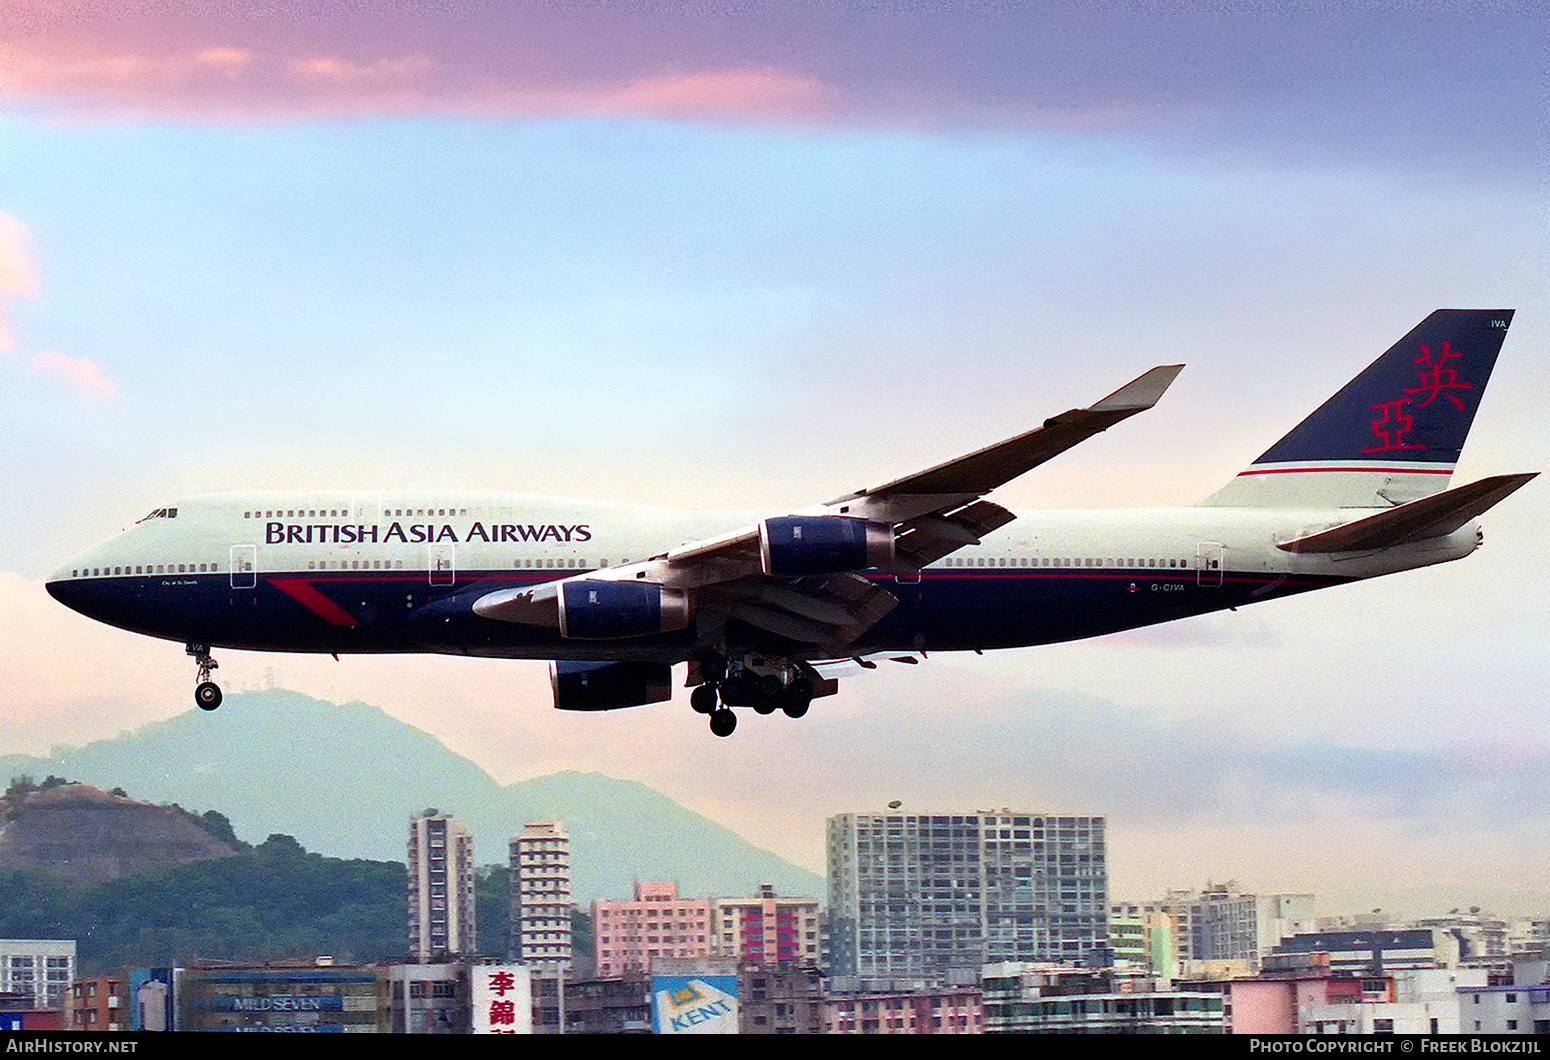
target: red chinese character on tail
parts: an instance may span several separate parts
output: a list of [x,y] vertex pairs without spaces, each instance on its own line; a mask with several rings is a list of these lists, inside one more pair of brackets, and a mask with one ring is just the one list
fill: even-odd
[[1414,427],[1414,418],[1401,410],[1404,405],[1411,404],[1408,397],[1373,406],[1373,411],[1381,411],[1382,415],[1372,422],[1373,435],[1382,443],[1378,446],[1362,450],[1363,455],[1394,450],[1412,450],[1425,449],[1426,445],[1419,443],[1406,443],[1403,436]]
[[1430,370],[1420,372],[1421,386],[1404,390],[1407,395],[1426,394],[1425,400],[1420,401],[1417,407],[1427,407],[1440,395],[1451,401],[1457,409],[1464,410],[1465,404],[1453,391],[1474,389],[1473,385],[1458,380],[1457,369],[1445,367],[1446,361],[1462,358],[1462,354],[1452,349],[1449,342],[1443,341],[1441,355],[1434,364],[1430,347],[1421,344],[1422,356],[1415,358],[1412,362]]

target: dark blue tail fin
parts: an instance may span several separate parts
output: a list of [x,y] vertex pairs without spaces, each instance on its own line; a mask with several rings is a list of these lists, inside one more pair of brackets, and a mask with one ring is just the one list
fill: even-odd
[[1203,504],[1246,507],[1382,507],[1405,503],[1446,489],[1513,315],[1513,310],[1437,310]]

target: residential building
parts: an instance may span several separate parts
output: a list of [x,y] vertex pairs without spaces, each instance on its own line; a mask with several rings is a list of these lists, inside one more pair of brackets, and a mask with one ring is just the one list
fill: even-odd
[[1111,906],[1109,922],[1109,945],[1116,963],[1126,963],[1146,969],[1150,974],[1161,978],[1176,979],[1179,975],[1175,923],[1172,914],[1156,910],[1139,911],[1135,905],[1116,904]]
[[975,983],[983,964],[1006,960],[1080,960],[1107,944],[1108,896],[1105,819],[1097,816],[1059,816],[1003,809],[962,814],[845,813],[829,819],[827,837],[831,973],[868,978],[922,978],[935,983]]
[[1541,960],[1550,959],[1550,919],[1521,917],[1513,920],[1508,924],[1507,943],[1509,953],[1517,960]]
[[1490,986],[1475,988],[1461,986],[1458,990],[1460,1017],[1459,1033],[1505,1035],[1514,1034],[1550,1035],[1550,984],[1542,982]]
[[392,1033],[425,1034],[468,1034],[471,1030],[471,1004],[468,965],[460,963],[418,963],[389,966],[386,970],[389,987],[389,1026]]
[[739,1000],[740,1034],[815,1034],[824,1032],[827,1014],[824,977],[815,963],[792,967],[744,966],[739,973]]
[[778,896],[771,885],[762,885],[759,894],[745,898],[721,897],[711,901],[712,954],[736,958],[741,964],[769,967],[788,967],[805,964],[817,966],[821,955],[819,903],[816,899]]
[[598,979],[606,979],[649,972],[655,962],[664,959],[692,960],[711,957],[710,904],[706,899],[683,899],[675,882],[644,882],[636,881],[633,901],[595,900],[592,905],[594,941]]
[[408,919],[410,952],[417,963],[438,963],[461,956],[472,956],[478,951],[475,912],[475,871],[472,835],[454,818],[433,808],[425,811],[410,821],[407,854],[408,886]]
[[941,986],[900,992],[831,993],[826,1002],[826,1032],[836,1034],[981,1034],[983,1014],[980,989],[967,986]]
[[1234,1034],[1264,1034],[1287,1035],[1299,1033],[1299,1017],[1317,1007],[1391,1001],[1394,997],[1394,982],[1388,977],[1359,978],[1347,973],[1330,975],[1327,953],[1303,955],[1310,959],[1297,962],[1297,966],[1274,971],[1263,971],[1257,977],[1243,977],[1206,984],[1192,984],[1195,988],[1214,987],[1226,996],[1230,1032]]
[[1363,978],[1365,995],[1305,1004],[1298,1009],[1296,1033],[1320,1035],[1339,1034],[1378,1034],[1449,1035],[1472,1031],[1461,1015],[1461,993],[1468,991],[1478,999],[1485,990],[1488,974],[1484,969],[1450,968],[1416,968],[1393,973],[1386,980],[1386,992],[1371,990],[1385,983],[1384,979]]
[[573,981],[567,987],[566,1034],[604,1034],[649,1033],[653,1030],[651,979],[638,970],[625,975]]
[[1482,913],[1476,907],[1466,912],[1455,910],[1444,916],[1417,919],[1410,925],[1416,928],[1431,928],[1449,932],[1459,941],[1459,958],[1462,963],[1481,965],[1493,964],[1506,974],[1511,962],[1508,941],[1509,924],[1507,920]]
[[70,995],[76,967],[76,944],[74,940],[42,940],[0,939],[0,993],[30,996],[35,1009],[61,1010]]
[[123,980],[117,977],[99,977],[76,980],[72,985],[71,1013],[69,1022],[71,1029],[80,1032],[115,1032],[128,1030]]
[[1177,988],[1137,967],[1092,968],[1043,962],[1002,962],[985,966],[982,981],[985,1032],[990,1033],[1194,1033],[1221,1034],[1226,1032],[1225,1002],[1221,990]]
[[1166,915],[1172,920],[1174,939],[1173,949],[1180,968],[1197,975],[1204,966],[1235,962],[1251,971],[1257,968],[1264,955],[1286,936],[1315,929],[1314,896],[1310,894],[1250,894],[1242,892],[1234,880],[1223,884],[1209,884],[1199,891],[1169,891],[1160,901],[1116,903],[1110,910],[1110,919],[1127,925],[1146,921],[1147,916]]
[[509,855],[511,899],[510,958],[530,966],[561,972],[571,965],[572,910],[569,837],[560,823],[547,821],[527,824],[521,836],[509,840]]
[[1306,962],[1310,954],[1325,954],[1330,973],[1375,978],[1403,971],[1454,967],[1459,964],[1460,942],[1451,932],[1441,929],[1400,928],[1386,930],[1317,932],[1301,933],[1284,938],[1263,960],[1262,969],[1274,970],[1297,966]]

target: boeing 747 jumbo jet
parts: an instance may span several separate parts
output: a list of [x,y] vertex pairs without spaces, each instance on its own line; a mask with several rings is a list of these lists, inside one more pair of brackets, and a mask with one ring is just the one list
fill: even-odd
[[737,726],[732,706],[802,717],[813,699],[837,692],[836,674],[886,657],[914,661],[929,652],[1007,648],[1086,638],[1462,558],[1482,543],[1476,518],[1535,475],[1500,475],[1447,488],[1513,313],[1507,310],[1436,311],[1224,487],[1194,506],[1166,510],[1042,511],[1019,518],[984,495],[1093,435],[1155,404],[1183,366],[1155,367],[1092,406],[1064,412],[1011,439],[913,474],[787,514],[762,518],[666,511],[506,494],[413,492],[241,493],[196,497],[157,507],[128,531],[71,561],[47,581],[54,598],[88,616],[128,630],[184,643],[197,664],[196,704],[208,710],[220,705],[211,648],[324,653],[435,653],[550,660],[554,705],[563,710],[607,710],[669,700],[672,666],[686,663],[690,705],[723,737]]

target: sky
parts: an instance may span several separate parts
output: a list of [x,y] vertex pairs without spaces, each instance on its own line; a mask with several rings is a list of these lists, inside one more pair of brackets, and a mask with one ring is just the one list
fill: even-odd
[[[463,3],[173,0],[10,0],[0,8],[0,588],[0,750],[33,753],[112,735],[189,709],[193,671],[181,648],[98,626],[47,599],[42,579],[65,560],[181,495],[239,489],[477,488],[709,509],[790,510],[936,463],[1095,400],[1156,363],[1189,364],[1161,404],[998,491],[1011,509],[1187,505],[1211,492],[1436,307],[1518,310],[1455,481],[1548,467],[1547,20],[1532,4]],[[747,715],[733,738],[716,741],[682,701],[591,717],[552,711],[545,664],[414,657],[332,659],[217,651],[227,690],[274,683],[337,701],[365,700],[429,731],[504,782],[574,768],[642,781],[798,863],[822,871],[824,818],[897,800],[920,812],[1001,807],[1109,815],[1112,895],[1130,900],[1231,878],[1248,890],[1314,892],[1326,914],[1381,907],[1415,915],[1475,904],[1506,914],[1550,913],[1550,738],[1546,738],[1548,494],[1536,481],[1487,515],[1485,548],[1463,562],[1089,642],[895,666],[849,680],[800,722]]]

